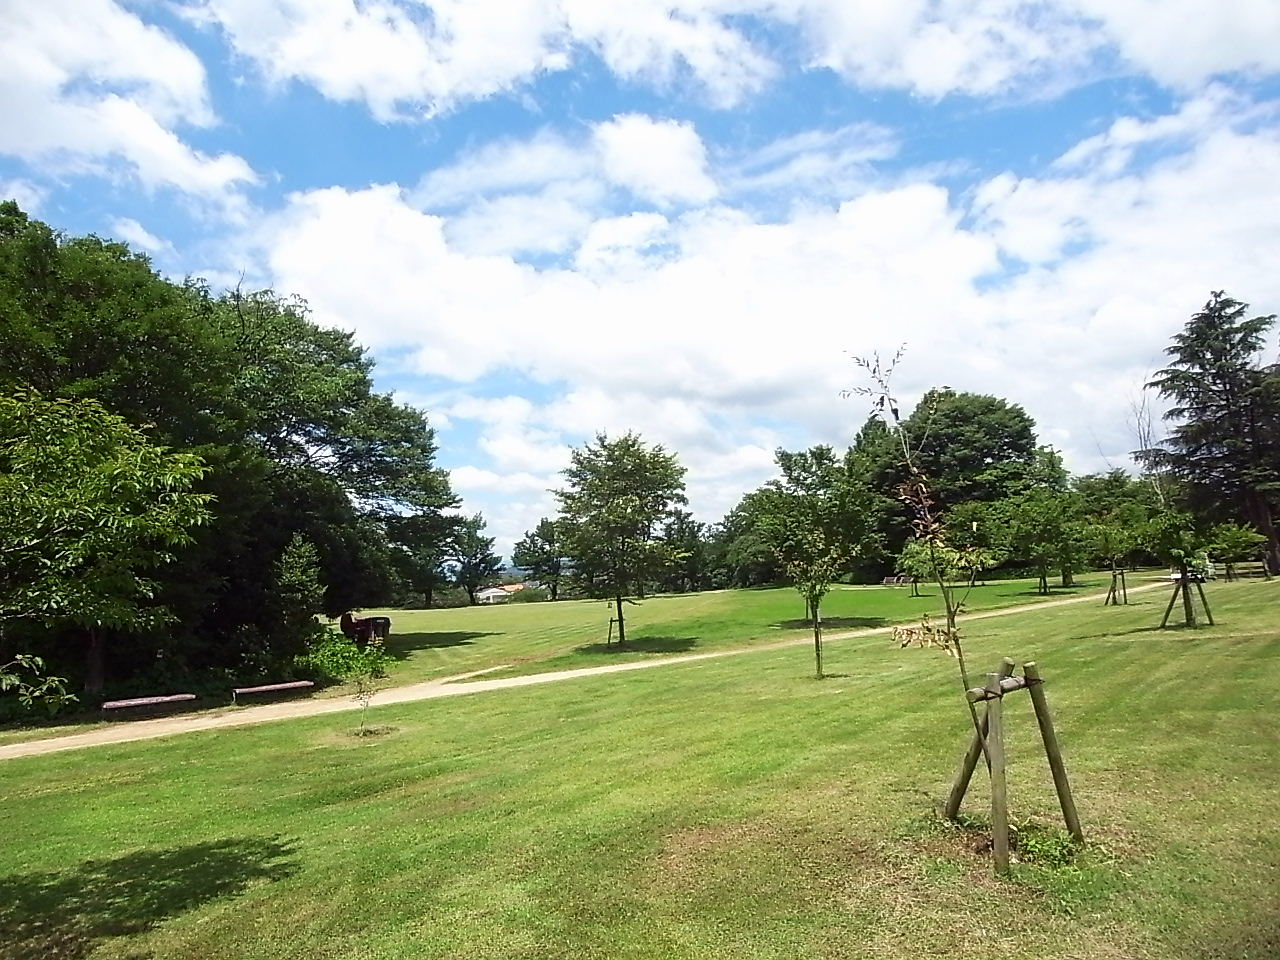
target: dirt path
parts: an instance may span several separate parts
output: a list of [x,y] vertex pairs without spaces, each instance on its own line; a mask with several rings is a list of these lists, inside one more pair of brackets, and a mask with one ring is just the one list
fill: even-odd
[[[228,708],[202,713],[103,725],[83,733],[0,746],[0,760],[116,743],[130,742],[204,730],[233,727],[356,710],[362,705],[346,698],[291,701],[244,708]],[[812,638],[800,637],[750,647],[487,680],[471,679],[504,668],[500,665],[456,676],[383,690],[374,695],[370,706],[381,706],[562,681],[581,677],[638,670],[757,652],[808,643]],[[964,615],[961,622],[988,619],[1103,599],[1103,592],[1001,608]],[[890,633],[894,625],[829,633],[823,639],[833,641]],[[1167,587],[1167,583],[1155,583],[1129,588],[1131,594]]]

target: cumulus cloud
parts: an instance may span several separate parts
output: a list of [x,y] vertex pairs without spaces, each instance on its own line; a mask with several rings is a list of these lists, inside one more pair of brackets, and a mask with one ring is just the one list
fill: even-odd
[[168,252],[173,249],[169,241],[157,237],[140,224],[137,220],[130,218],[116,218],[111,225],[111,231],[114,236],[134,247],[152,255]]
[[594,133],[604,175],[609,181],[634,193],[637,197],[662,205],[672,202],[691,203],[707,202],[717,195],[717,187],[708,172],[706,151],[701,139],[691,124],[653,118],[638,114],[625,114],[596,127]]
[[[396,185],[298,192],[253,238],[277,287],[306,295],[320,321],[355,330],[365,343],[406,353],[416,371],[457,384],[461,392],[442,407],[450,422],[478,424],[477,461],[460,476],[478,500],[508,517],[503,536],[517,536],[541,514],[511,514],[510,495],[544,513],[550,504],[535,488],[555,485],[569,448],[601,429],[632,429],[677,451],[689,467],[695,508],[711,520],[769,474],[774,446],[849,441],[867,411],[839,394],[858,380],[848,356],[909,345],[900,388],[908,402],[936,383],[999,394],[1024,404],[1077,469],[1124,461],[1133,443],[1124,425],[1126,399],[1156,362],[1168,338],[1215,288],[1268,307],[1280,301],[1280,279],[1272,268],[1280,254],[1280,128],[1253,104],[1217,100],[1210,106],[1190,101],[1166,117],[1119,122],[1036,176],[1002,173],[959,195],[929,181],[869,186],[837,205],[810,205],[770,221],[718,199],[665,215],[649,210],[595,214],[568,256],[538,269],[507,254],[473,252],[451,241],[448,217],[423,211]],[[466,396],[512,371],[540,385],[545,401]],[[1134,163],[1135,143],[1158,136],[1163,148]],[[1213,124],[1184,122],[1209,110]]]
[[190,0],[185,9],[193,18],[218,27],[237,51],[273,82],[303,81],[333,100],[364,102],[379,120],[438,113],[465,101],[511,93],[586,56],[597,57],[617,78],[666,90],[688,85],[714,106],[732,107],[762,89],[783,71],[775,56],[781,48],[794,48],[808,69],[827,69],[862,87],[904,89],[924,98],[1003,95],[1030,87],[1051,90],[1116,71],[1117,64],[1177,87],[1190,88],[1215,75],[1239,72],[1263,75],[1280,69],[1280,8],[1271,0],[1228,0],[1210,5],[1197,0],[677,0],[659,5],[646,0],[390,0]]
[[148,188],[165,187],[208,198],[221,206],[234,205],[234,190],[257,179],[245,160],[231,154],[207,155],[187,145],[174,130],[181,124],[206,126],[214,122],[201,63],[186,47],[157,27],[147,24],[112,0],[51,0],[39,3],[12,5],[0,36],[0,102],[5,103],[5,122],[0,125],[0,151],[49,171],[112,173],[122,168]]

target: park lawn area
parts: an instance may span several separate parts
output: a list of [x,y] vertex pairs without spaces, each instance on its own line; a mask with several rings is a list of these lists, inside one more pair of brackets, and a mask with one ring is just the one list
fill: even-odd
[[[389,673],[390,683],[399,685],[501,666],[507,669],[486,676],[500,676],[595,666],[684,653],[712,652],[792,639],[810,634],[802,600],[792,587],[660,595],[623,607],[627,623],[627,645],[606,644],[613,606],[600,601],[576,600],[429,610],[377,610],[368,613],[392,617],[394,627],[387,647],[395,659]],[[914,621],[927,612],[937,617],[942,606],[936,587],[921,586],[921,597],[912,597],[910,587],[854,586],[837,585],[823,603],[824,628],[834,632]],[[1040,596],[1033,580],[994,581],[972,589],[966,609],[979,611],[1106,590],[1110,574],[1094,573],[1078,575],[1076,586]],[[1142,582],[1137,574],[1130,581],[1134,586]]]
[[[563,601],[468,607],[458,609],[365,611],[365,615],[390,615],[395,625],[387,648],[393,657],[384,686],[397,686],[489,669],[486,678],[595,666],[674,655],[740,648],[808,636],[811,628],[801,619],[804,605],[792,588],[768,588],[654,596],[627,608],[628,640],[626,647],[605,644],[612,608],[601,601]],[[837,585],[822,605],[827,630],[836,632],[917,620],[925,611],[937,616],[941,606],[936,587],[921,586],[921,597],[912,597],[909,587]],[[1036,593],[1034,580],[994,581],[971,590],[967,608],[976,611],[1056,599],[1105,590],[1110,575],[1096,572],[1077,575],[1074,588],[1055,587],[1048,597]],[[101,722],[94,713],[73,713],[67,722],[41,720],[0,730],[0,744],[84,733]],[[317,691],[316,697],[348,697],[354,692],[351,685],[339,684]],[[1136,586],[1153,572],[1131,575],[1130,583]],[[208,709],[235,710],[228,705]]]
[[[1011,812],[1039,842],[1040,860],[1015,864],[1011,880],[995,881],[977,833],[941,828],[930,812],[945,791],[969,732],[952,661],[932,650],[897,650],[880,635],[831,643],[827,659],[833,678],[815,682],[805,646],[370,710],[381,736],[354,738],[350,713],[5,761],[0,786],[7,849],[0,874],[0,958],[674,958],[1115,958],[1263,960],[1280,952],[1280,732],[1280,640],[1274,583],[1214,585],[1215,628],[1159,631],[1164,592],[1140,594],[1127,609],[1078,604],[972,623],[966,633],[975,670],[992,669],[1002,655],[1040,661],[1090,845],[1068,863],[1054,856],[1056,804],[1028,702],[1008,701]],[[982,819],[986,794],[977,789],[965,809]]]

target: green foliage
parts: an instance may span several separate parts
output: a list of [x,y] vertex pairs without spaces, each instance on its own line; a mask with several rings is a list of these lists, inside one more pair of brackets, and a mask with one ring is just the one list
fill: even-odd
[[38,704],[54,715],[66,704],[78,700],[75,696],[67,692],[64,678],[44,674],[44,663],[41,658],[20,653],[7,663],[0,664],[0,693],[13,693],[24,708],[30,709]]
[[647,585],[658,580],[671,562],[670,547],[659,538],[659,524],[671,515],[674,505],[685,503],[683,466],[660,445],[649,446],[637,435],[631,432],[611,440],[605,433],[571,452],[570,466],[563,472],[567,486],[554,492],[562,514],[560,530],[574,586],[583,595],[614,600],[621,621],[623,600],[641,593]]
[[298,666],[317,678],[329,682],[354,682],[359,676],[371,680],[385,677],[391,661],[382,644],[374,641],[362,646],[342,635],[331,630],[326,630],[315,638],[305,653],[298,657]]
[[[64,238],[7,203],[0,206],[0,392],[36,391],[72,402],[92,399],[147,439],[205,467],[189,488],[208,497],[209,523],[192,529],[190,542],[164,545],[173,562],[151,569],[128,616],[94,617],[117,625],[103,632],[117,680],[160,669],[183,676],[259,664],[263,670],[287,666],[299,646],[288,608],[275,597],[279,560],[296,535],[313,544],[328,614],[384,601],[407,575],[387,535],[407,515],[426,517],[428,527],[456,503],[444,472],[435,467],[435,438],[424,414],[374,390],[371,360],[348,332],[320,327],[309,318],[305,303],[267,291],[214,293],[200,282],[173,284],[154,272],[146,258],[95,237]],[[65,635],[32,636],[57,672],[77,673],[65,659]],[[133,617],[139,610],[154,618],[162,608],[173,615],[163,632]],[[412,559],[416,584],[433,568],[421,550]],[[129,594],[128,573],[112,594]]]
[[1161,444],[1138,453],[1148,465],[1171,475],[1185,492],[1183,507],[1208,520],[1226,521],[1244,518],[1268,540],[1267,559],[1273,573],[1280,572],[1280,540],[1272,519],[1280,507],[1280,368],[1260,366],[1258,360],[1275,315],[1246,318],[1247,306],[1218,290],[1165,349],[1171,363],[1157,373],[1149,385],[1171,404],[1164,418],[1174,424],[1169,437]]
[[820,446],[796,454],[778,450],[777,458],[783,477],[760,490],[760,527],[788,578],[805,601],[813,622],[816,674],[823,677],[821,641],[821,602],[835,582],[866,547],[872,532],[867,506],[869,498],[865,482],[850,456],[838,461],[830,447]]
[[559,585],[564,572],[564,559],[562,555],[561,537],[556,522],[548,518],[542,518],[533,531],[527,531],[524,537],[514,545],[512,564],[523,571],[548,590],[551,601],[558,599]]
[[154,595],[154,583],[142,575],[172,559],[172,550],[191,541],[191,528],[208,520],[209,496],[189,490],[206,470],[199,458],[153,445],[139,432],[92,400],[48,400],[32,391],[0,397],[0,620],[29,619],[52,624],[62,622],[85,626],[148,629],[168,618],[165,609],[146,602]]
[[555,599],[547,589],[536,586],[526,586],[525,589],[514,592],[511,596],[510,602],[515,603],[535,603]]
[[1222,523],[1212,528],[1208,533],[1209,548],[1214,556],[1230,563],[1261,559],[1266,553],[1266,537],[1250,527],[1239,523]]
[[452,540],[452,551],[448,559],[453,566],[452,582],[465,589],[470,603],[475,605],[477,591],[496,582],[502,567],[502,560],[492,551],[496,539],[482,536],[486,524],[482,514],[462,519]]

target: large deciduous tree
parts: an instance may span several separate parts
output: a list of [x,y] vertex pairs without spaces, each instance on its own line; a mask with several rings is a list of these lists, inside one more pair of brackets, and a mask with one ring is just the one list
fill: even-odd
[[195,455],[175,453],[150,443],[139,431],[92,400],[48,400],[31,391],[0,397],[0,631],[13,620],[73,625],[85,631],[88,659],[84,684],[91,693],[101,690],[104,680],[103,629],[147,630],[169,618],[166,609],[151,602],[156,585],[147,575],[173,558],[171,551],[190,542],[192,528],[208,520],[209,496],[190,491],[206,469]]
[[[155,274],[146,258],[98,237],[66,238],[7,203],[0,205],[0,390],[39,389],[45,396],[96,400],[156,444],[200,457],[208,469],[192,488],[213,496],[210,522],[194,531],[194,542],[174,548],[175,562],[152,573],[157,600],[176,617],[164,631],[141,632],[120,626],[115,665],[122,675],[155,670],[160,663],[169,677],[212,669],[231,669],[242,675],[287,667],[303,641],[274,601],[284,553],[296,535],[314,545],[327,614],[386,601],[395,579],[386,528],[406,514],[436,514],[456,505],[445,473],[435,467],[435,439],[425,415],[374,389],[371,360],[349,333],[323,328],[311,320],[303,303],[267,291],[215,294],[197,281],[176,285]],[[58,662],[60,638],[50,636],[42,653],[59,673],[70,668]]]
[[1280,502],[1280,379],[1275,368],[1265,368],[1258,362],[1275,315],[1246,317],[1248,306],[1217,290],[1166,349],[1171,362],[1147,384],[1172,403],[1164,418],[1174,424],[1170,436],[1160,444],[1138,453],[1147,464],[1175,476],[1187,494],[1186,505],[1196,515],[1223,521],[1243,516],[1267,541],[1266,561],[1272,573],[1280,573],[1280,541],[1273,518]]
[[658,535],[661,522],[671,516],[672,509],[687,502],[684,493],[684,467],[660,445],[649,446],[632,431],[614,439],[599,433],[593,441],[571,451],[570,466],[563,471],[566,487],[553,491],[560,505],[565,552],[574,582],[588,596],[611,600],[615,605],[619,642],[625,643],[624,603],[660,577],[669,560],[669,552]]
[[501,558],[493,550],[495,538],[483,536],[486,523],[481,513],[461,519],[452,540],[452,553],[448,560],[453,564],[453,581],[463,587],[472,606],[477,603],[477,591],[495,582],[502,568]]
[[562,539],[556,521],[543,517],[534,530],[526,532],[524,537],[514,545],[512,560],[514,566],[524,571],[548,591],[551,601],[558,600],[559,586],[564,570]]

